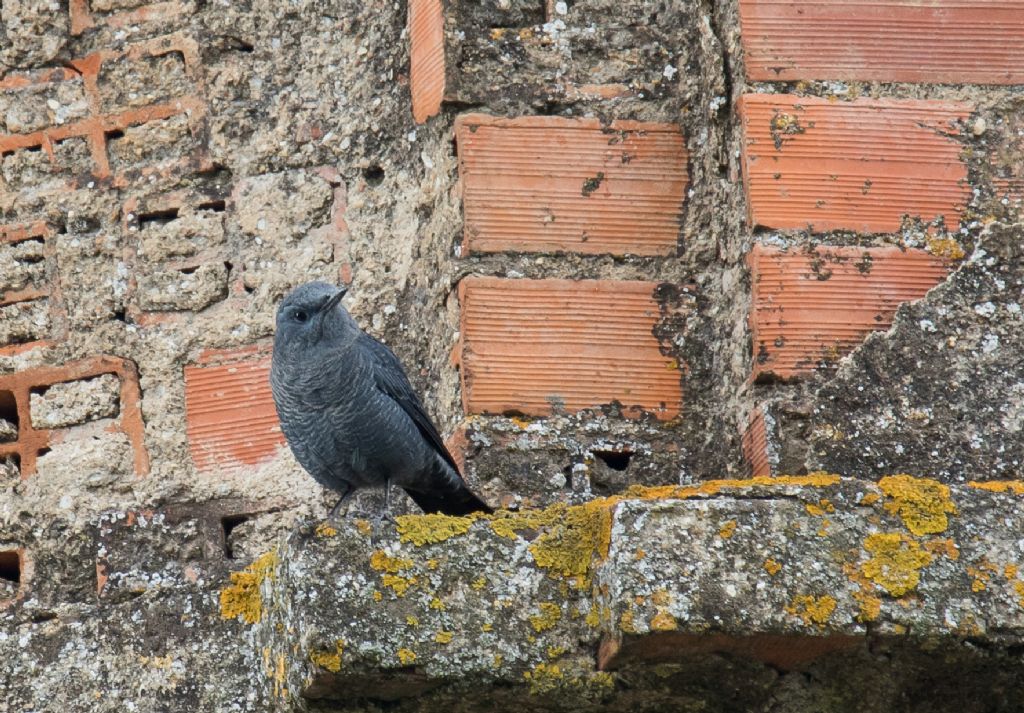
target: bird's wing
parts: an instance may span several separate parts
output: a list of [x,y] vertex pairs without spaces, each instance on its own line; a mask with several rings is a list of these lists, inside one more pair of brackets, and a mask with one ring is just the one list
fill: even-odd
[[365,334],[359,336],[360,346],[371,355],[374,363],[374,374],[377,388],[394,401],[409,415],[423,436],[452,468],[456,474],[460,473],[459,469],[408,380],[400,361],[388,347]]

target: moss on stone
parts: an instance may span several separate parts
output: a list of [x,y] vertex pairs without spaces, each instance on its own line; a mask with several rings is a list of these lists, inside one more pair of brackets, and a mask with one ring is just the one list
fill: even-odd
[[908,529],[914,534],[918,536],[943,532],[948,526],[947,514],[956,514],[956,508],[951,499],[949,487],[937,481],[926,478],[917,478],[904,474],[883,477],[878,484],[882,491],[889,499],[884,506],[887,511],[899,515]]
[[221,590],[220,595],[221,616],[225,619],[233,619],[239,616],[248,624],[258,623],[263,617],[263,605],[260,588],[264,580],[268,578],[273,579],[278,560],[276,548],[261,556],[242,571],[230,573],[230,585]]

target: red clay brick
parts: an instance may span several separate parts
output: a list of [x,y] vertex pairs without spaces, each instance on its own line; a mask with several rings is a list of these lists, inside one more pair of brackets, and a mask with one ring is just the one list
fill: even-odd
[[36,221],[29,223],[0,225],[0,250],[5,246],[14,246],[27,241],[42,242],[43,263],[39,263],[36,274],[24,274],[28,279],[9,284],[0,285],[0,308],[18,304],[27,309],[31,309],[47,319],[47,325],[40,327],[40,338],[30,338],[26,341],[16,340],[0,345],[0,356],[9,355],[44,345],[63,336],[64,314],[62,295],[59,282],[50,280],[47,275],[48,271],[52,271],[56,260],[55,247],[52,241],[53,229],[44,221]]
[[618,120],[606,126],[596,119],[572,119],[539,116],[507,119],[474,113],[457,118],[456,129],[465,218],[465,250],[470,251],[556,251],[648,255],[673,254],[676,249],[687,179],[687,155],[682,134],[677,125]]
[[818,248],[812,251],[788,251],[756,245],[749,256],[753,290],[753,307],[750,317],[754,357],[753,377],[768,373],[786,379],[809,372],[821,364],[831,364],[854,349],[870,332],[888,329],[900,303],[920,298],[947,276],[951,266],[923,250],[905,250],[895,247],[863,248],[852,247]]
[[0,404],[16,418],[18,425],[18,438],[16,442],[0,443],[0,459],[12,455],[19,459],[21,478],[25,479],[35,473],[37,458],[64,429],[46,429],[33,427],[30,413],[30,394],[33,389],[42,389],[56,384],[85,379],[105,374],[114,374],[120,379],[119,414],[112,428],[125,434],[132,446],[135,473],[139,476],[149,474],[150,463],[144,440],[145,428],[141,412],[141,392],[137,370],[133,362],[118,357],[102,355],[88,358],[58,366],[37,367],[0,376]]
[[468,413],[547,415],[557,410],[575,411],[618,401],[630,417],[648,410],[664,420],[678,415],[681,409],[680,373],[674,362],[661,354],[652,330],[659,317],[659,306],[653,296],[656,283],[627,281],[517,280],[488,277],[468,277],[460,283],[462,352],[461,367],[464,409]]
[[[130,45],[123,50],[109,50],[98,52],[68,63],[79,73],[72,78],[82,82],[91,113],[84,118],[27,132],[0,134],[0,153],[41,148],[59,170],[59,161],[54,152],[54,145],[70,138],[83,137],[88,143],[93,163],[93,175],[99,178],[112,177],[107,145],[109,136],[117,132],[124,132],[140,125],[180,115],[186,116],[189,129],[197,141],[202,137],[206,114],[206,103],[201,97],[203,93],[202,73],[197,42],[180,33]],[[100,75],[105,65],[119,62],[136,63],[142,68],[148,60],[178,53],[184,60],[184,75],[191,84],[192,93],[175,97],[169,101],[115,111],[103,111],[112,108],[110,97],[105,97]],[[164,165],[156,169],[164,173],[179,171],[185,166],[206,171],[210,166],[204,147],[199,147],[172,164]],[[23,76],[11,84],[11,88],[21,88],[28,79],[37,82],[65,81],[71,77],[50,72],[29,79]],[[127,183],[123,177],[113,176],[115,185]]]
[[751,412],[748,425],[741,437],[741,448],[744,459],[747,464],[750,477],[772,476],[768,450],[767,432],[764,409],[760,406],[756,406]]
[[890,0],[867,4],[838,0],[792,2],[788,0],[740,0],[742,39],[748,77],[753,81],[842,80],[900,82],[1016,84],[1024,82],[1024,0],[930,0],[925,3]]
[[850,102],[836,102],[818,98],[783,95],[746,94],[740,103],[744,131],[743,160],[750,224],[769,228],[808,229],[817,232],[845,229],[871,233],[898,231],[903,216],[919,217],[927,223],[942,215],[948,228],[955,229],[969,195],[966,167],[960,158],[962,147],[951,135],[956,133],[955,121],[965,119],[972,109],[967,103],[946,101],[860,99]]
[[186,411],[186,429],[193,461],[200,471],[253,465],[272,458],[284,441],[269,386],[270,357],[266,347],[259,345],[233,350],[209,350],[203,353],[196,364],[185,367]]
[[446,86],[445,75],[446,70],[444,40],[444,20],[441,0],[411,0],[408,4],[408,27],[410,42],[410,85],[414,120],[419,124],[439,113]]

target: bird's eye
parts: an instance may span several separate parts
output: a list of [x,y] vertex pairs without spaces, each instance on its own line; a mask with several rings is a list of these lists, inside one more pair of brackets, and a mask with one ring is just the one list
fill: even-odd
[[295,310],[293,313],[293,317],[297,322],[304,323],[308,320],[308,315],[305,311],[299,310]]

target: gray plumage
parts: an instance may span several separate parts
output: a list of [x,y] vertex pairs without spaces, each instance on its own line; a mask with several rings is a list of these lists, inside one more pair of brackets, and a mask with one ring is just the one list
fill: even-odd
[[476,511],[492,512],[490,508],[467,488],[453,459],[412,388],[396,355],[387,347],[364,333],[340,303],[344,291],[323,282],[312,282],[294,289],[278,307],[270,382],[282,429],[297,460],[319,483],[342,494],[331,515],[356,488],[400,485],[424,511],[461,515]]

